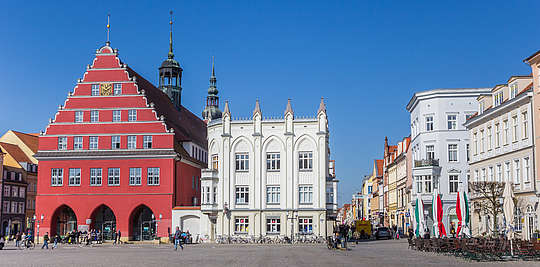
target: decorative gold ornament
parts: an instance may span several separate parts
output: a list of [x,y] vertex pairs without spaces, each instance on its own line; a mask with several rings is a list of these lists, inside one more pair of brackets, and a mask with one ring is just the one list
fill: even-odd
[[108,96],[112,95],[112,84],[110,83],[102,83],[104,84],[100,84],[100,92],[101,96]]

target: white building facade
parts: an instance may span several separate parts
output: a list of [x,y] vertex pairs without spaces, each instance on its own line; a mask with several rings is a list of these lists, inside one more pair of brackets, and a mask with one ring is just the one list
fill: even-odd
[[331,227],[337,211],[337,180],[333,174],[334,165],[330,163],[328,141],[329,135],[326,108],[322,100],[315,118],[295,118],[289,99],[284,117],[277,119],[264,119],[257,100],[251,120],[233,120],[227,102],[221,119],[211,120],[208,124],[208,156],[209,168],[201,172],[201,211],[203,215],[201,227],[208,227],[201,232],[207,232],[210,240],[223,236],[243,235],[250,236],[278,235],[291,237],[297,234],[310,234],[318,236],[326,236],[331,234]]
[[411,199],[413,208],[418,197],[423,200],[426,225],[433,236],[432,202],[434,189],[437,189],[441,197],[444,216],[442,221],[449,233],[451,221],[457,226],[456,205],[458,187],[467,190],[469,135],[467,130],[463,125],[467,119],[478,111],[478,104],[476,99],[479,95],[489,93],[491,88],[466,88],[462,89],[437,89],[415,93],[407,105],[407,109],[410,113],[412,164],[412,173],[413,181]]

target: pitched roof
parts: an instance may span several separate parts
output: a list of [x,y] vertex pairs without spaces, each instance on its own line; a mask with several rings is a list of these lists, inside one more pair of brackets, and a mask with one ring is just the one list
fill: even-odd
[[12,157],[18,162],[26,162],[30,163],[32,162],[18,146],[13,144],[6,143],[0,142],[0,147],[2,151],[3,152],[8,154]]
[[13,133],[25,144],[33,151],[31,152],[37,153],[38,149],[38,136],[34,134],[29,134],[16,131],[12,130]]
[[377,176],[383,175],[382,174],[383,172],[384,160],[380,159],[382,160],[374,160],[376,161],[377,171]]
[[127,67],[127,70],[131,76],[135,76],[139,89],[145,90],[145,94],[149,102],[154,103],[154,109],[156,110],[158,117],[164,115],[167,126],[174,129],[175,139],[181,142],[190,141],[202,147],[207,147],[207,131],[205,122],[192,113],[186,108],[182,106],[179,112],[166,94],[157,88],[155,86],[129,67]]

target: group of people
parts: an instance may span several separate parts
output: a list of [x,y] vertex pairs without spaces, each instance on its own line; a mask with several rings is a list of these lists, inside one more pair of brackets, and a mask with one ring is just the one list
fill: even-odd
[[189,230],[185,232],[180,230],[179,227],[176,227],[176,231],[175,232],[172,236],[173,241],[175,250],[180,246],[180,247],[183,251],[184,247],[183,244],[191,243],[192,242],[192,238],[190,232],[189,234]]

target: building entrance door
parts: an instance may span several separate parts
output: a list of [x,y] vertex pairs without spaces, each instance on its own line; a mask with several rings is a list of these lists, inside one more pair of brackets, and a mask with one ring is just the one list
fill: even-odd
[[153,218],[153,213],[146,205],[140,205],[132,214],[131,219],[132,238],[139,241],[146,240],[151,240],[155,237],[156,231],[156,224]]
[[152,225],[153,224],[152,221],[143,221],[141,224],[141,240],[153,240],[154,238],[154,233]]
[[93,213],[94,228],[101,231],[103,235],[103,240],[113,240],[114,236],[113,234],[116,230],[116,220],[115,216],[113,212],[107,205],[102,205],[96,209]]

